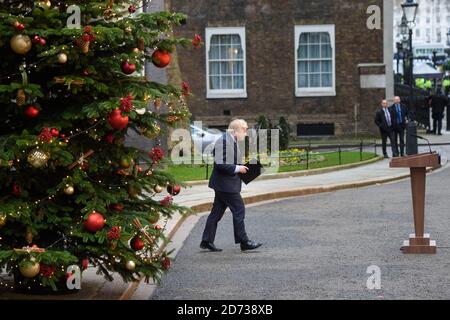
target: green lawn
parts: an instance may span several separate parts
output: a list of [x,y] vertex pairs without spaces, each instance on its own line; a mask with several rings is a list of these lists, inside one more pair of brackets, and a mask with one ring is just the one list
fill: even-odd
[[[208,172],[208,176],[206,173],[206,165],[179,165],[175,166],[169,166],[168,171],[180,180],[187,181],[204,180],[209,178],[212,170],[212,165],[209,165]],[[332,153],[324,153],[325,160],[320,162],[310,164],[309,169],[321,168],[339,165],[339,152],[334,152]],[[341,152],[341,164],[346,164],[355,163],[360,161],[360,152]],[[302,170],[306,170],[306,164],[301,164],[297,165],[281,166],[279,172],[286,172]],[[375,157],[375,154],[367,152],[362,152],[362,161],[367,160]]]

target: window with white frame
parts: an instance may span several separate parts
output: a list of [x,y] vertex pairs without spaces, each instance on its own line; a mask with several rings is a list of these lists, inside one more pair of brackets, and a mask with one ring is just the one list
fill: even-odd
[[296,59],[295,70],[296,96],[336,96],[335,83],[335,25],[306,25],[304,26],[295,26],[295,55]]
[[246,85],[246,69],[245,46],[245,27],[219,27],[215,28],[206,28],[206,43],[207,98],[247,98]]

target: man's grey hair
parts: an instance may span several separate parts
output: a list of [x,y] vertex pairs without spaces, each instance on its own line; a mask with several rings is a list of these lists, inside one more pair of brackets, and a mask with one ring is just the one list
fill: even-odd
[[229,132],[230,131],[234,131],[243,128],[248,127],[247,122],[245,120],[241,119],[233,119],[230,123],[228,127]]

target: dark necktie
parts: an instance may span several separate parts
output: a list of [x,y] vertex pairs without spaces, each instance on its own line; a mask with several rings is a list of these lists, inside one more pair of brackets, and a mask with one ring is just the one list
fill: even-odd
[[397,119],[399,124],[403,123],[402,122],[402,118],[400,105],[397,104],[396,106],[397,114]]
[[391,118],[389,113],[387,109],[388,108],[384,108],[385,115],[389,128],[391,125]]

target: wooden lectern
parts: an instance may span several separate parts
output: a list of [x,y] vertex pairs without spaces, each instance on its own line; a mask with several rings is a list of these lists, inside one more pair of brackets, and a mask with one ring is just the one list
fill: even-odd
[[435,168],[440,166],[440,156],[435,152],[433,153],[425,153],[392,159],[390,163],[390,168],[406,167],[410,167],[411,179],[411,183],[413,206],[415,234],[410,234],[409,240],[405,240],[402,248],[400,249],[406,254],[436,254],[436,242],[430,239],[430,235],[424,233],[425,190],[426,180],[426,171],[428,167]]

